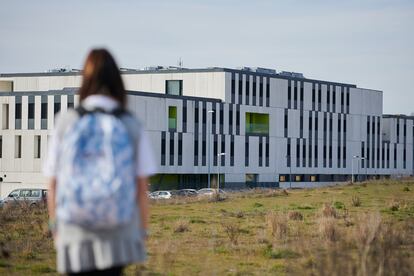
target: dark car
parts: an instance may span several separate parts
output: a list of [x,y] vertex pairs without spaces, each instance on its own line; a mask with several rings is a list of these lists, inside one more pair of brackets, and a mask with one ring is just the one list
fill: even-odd
[[18,189],[11,191],[7,197],[3,199],[2,203],[3,207],[7,207],[16,206],[24,204],[26,204],[31,207],[39,206],[43,206],[46,205],[47,197],[47,189],[27,188],[25,189]]

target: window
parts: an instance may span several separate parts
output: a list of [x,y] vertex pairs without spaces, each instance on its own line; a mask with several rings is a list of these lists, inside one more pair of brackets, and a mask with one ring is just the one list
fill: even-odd
[[258,175],[256,174],[247,174],[246,173],[245,178],[246,183],[257,183],[257,181]]
[[253,88],[253,103],[251,104],[256,105],[256,89],[257,91],[256,82],[256,76],[253,76],[253,84],[252,82]]
[[220,103],[220,109],[219,120],[220,128],[219,133],[224,133],[223,127],[224,121],[224,104],[222,103]]
[[232,134],[230,144],[230,166],[234,166],[234,137]]
[[2,107],[2,129],[8,129],[9,127],[9,104],[3,104]]
[[229,121],[229,134],[233,134],[233,105],[230,104],[229,107],[229,119],[228,117]]
[[260,77],[259,80],[259,106],[263,106],[263,77]]
[[[187,102],[185,99],[183,102],[183,111],[182,115],[183,119],[182,117],[183,123],[183,131],[184,133],[187,132]],[[214,118],[214,115],[213,116]]]
[[40,197],[40,190],[31,190],[31,197]]
[[182,155],[183,135],[184,134],[180,133],[178,135],[178,166],[182,166]]
[[289,167],[291,166],[291,140],[289,137],[287,140],[287,146],[286,153],[287,151],[286,158],[286,166]]
[[295,179],[294,177],[295,181],[296,182],[301,182],[302,180],[302,175],[295,175]]
[[[225,135],[221,135],[221,153],[226,153],[225,142]],[[221,155],[221,161],[220,159],[221,166],[225,166],[225,155]]]
[[231,73],[231,102],[234,103],[235,101],[235,73]]
[[288,109],[285,109],[284,114],[284,137],[288,137]]
[[54,114],[58,113],[60,111],[61,107],[61,96],[59,95],[55,95],[54,98]]
[[279,175],[279,182],[286,182],[287,177],[285,176],[287,175]]
[[240,135],[240,106],[238,105],[236,105],[236,135]]
[[29,96],[28,99],[28,129],[34,129],[34,125],[35,107],[35,97],[33,96]]
[[249,136],[245,136],[245,166],[248,167],[249,165]]
[[174,165],[174,132],[170,132],[169,135],[169,165],[172,166]]
[[218,150],[218,148],[217,135],[214,135],[213,140],[213,166],[217,166]]
[[316,182],[317,180],[317,176],[315,175],[311,175],[310,178],[311,183],[312,182]]
[[16,96],[15,99],[15,129],[21,129],[22,110],[22,97],[20,96]]
[[47,129],[48,107],[47,101],[47,97],[48,96],[45,95],[41,96],[41,129]]
[[304,82],[300,82],[300,109],[303,109],[304,105]]
[[270,154],[269,150],[270,152],[269,147],[269,137],[266,137],[265,152],[265,166],[268,167],[269,167],[269,152]]
[[169,106],[168,109],[168,129],[171,131],[176,131],[177,129],[177,107],[175,106]]
[[242,86],[243,78],[243,74],[239,74],[239,79],[238,84],[239,82],[238,91],[238,103],[241,104],[242,104]]
[[21,144],[22,140],[21,142],[22,136],[20,135],[16,135],[15,138],[15,158],[21,158]]
[[182,91],[183,89],[182,84],[183,86],[183,81],[181,80],[166,80],[166,94],[173,95],[182,95]]
[[31,195],[31,191],[29,190],[22,190],[20,193],[20,197],[30,197]]
[[261,167],[263,166],[263,156],[262,152],[263,150],[263,137],[261,136],[259,138],[259,142],[258,159],[259,163],[258,166]]
[[292,99],[291,94],[291,82],[289,79],[288,84],[288,107],[290,110],[291,106],[291,97]]
[[269,133],[269,114],[253,113],[251,113],[247,112],[245,117],[246,121],[246,134],[264,134],[268,135]]
[[267,78],[266,81],[266,106],[269,107],[270,105],[270,78]]
[[250,75],[246,75],[246,103],[244,104],[249,105],[250,103]]
[[165,166],[166,156],[166,133],[167,132],[163,131],[161,133],[161,165],[164,166]]
[[298,91],[297,87],[297,83],[295,80],[294,85],[294,95],[293,93],[294,101],[294,109],[297,109]]
[[39,159],[41,156],[41,136],[39,135],[35,135],[34,138],[34,157],[35,159]]
[[67,107],[70,108],[74,108],[74,95],[68,95],[68,100]]
[[312,110],[315,110],[315,102],[316,98],[315,89],[315,83],[312,83]]

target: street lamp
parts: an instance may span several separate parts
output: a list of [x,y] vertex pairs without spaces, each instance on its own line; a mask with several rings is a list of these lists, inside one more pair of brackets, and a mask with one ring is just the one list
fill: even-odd
[[351,177],[351,183],[354,183],[354,159],[358,159],[359,161],[359,157],[360,156],[356,155],[352,157],[351,168],[352,166]]
[[207,123],[208,129],[207,133],[208,137],[208,151],[207,149],[208,155],[208,188],[210,188],[211,187],[210,182],[210,154],[211,156],[210,147],[211,149],[210,144],[211,137],[210,139],[211,134],[210,127],[210,116],[208,116],[208,114],[213,113],[214,113],[214,110],[208,110],[207,114],[208,117],[208,121]]
[[218,153],[217,155],[218,163],[218,176],[217,180],[218,178],[217,185],[217,193],[219,193],[220,181],[220,169],[221,161],[220,157],[223,156],[225,156],[225,154],[223,151],[222,153]]

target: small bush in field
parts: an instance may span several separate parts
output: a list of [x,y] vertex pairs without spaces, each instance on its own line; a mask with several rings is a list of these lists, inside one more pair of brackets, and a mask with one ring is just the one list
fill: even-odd
[[286,237],[288,232],[288,223],[286,215],[277,213],[278,212],[269,212],[266,217],[266,219],[269,231],[273,237],[277,238],[278,239],[282,239]]
[[333,204],[336,209],[344,209],[345,207],[344,203],[343,203],[339,201],[335,201],[334,204]]
[[389,205],[390,210],[393,211],[398,211],[400,208],[400,202],[399,202],[395,200],[393,200]]
[[410,191],[409,187],[404,187],[403,190],[405,192],[409,192]]
[[352,199],[352,206],[357,207],[361,206],[361,199],[357,196],[353,196]]
[[338,216],[338,214],[336,210],[331,204],[325,203],[322,208],[321,211],[322,216],[327,218],[331,217],[332,218],[337,218]]
[[288,218],[291,220],[303,220],[303,216],[300,212],[296,211],[290,211],[288,214]]
[[338,226],[337,228],[336,221],[331,217],[325,217],[320,219],[319,224],[319,232],[322,239],[330,242],[334,242],[338,241],[340,236]]
[[231,244],[236,245],[238,244],[238,240],[241,233],[240,229],[238,225],[233,223],[226,223],[228,224],[223,224],[224,231],[227,235],[231,243]]
[[183,220],[178,220],[175,225],[174,230],[175,233],[180,233],[187,232],[191,229],[189,229],[189,225],[187,221]]

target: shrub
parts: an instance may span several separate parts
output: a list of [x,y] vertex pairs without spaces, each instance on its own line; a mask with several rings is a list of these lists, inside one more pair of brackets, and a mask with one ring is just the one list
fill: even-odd
[[180,233],[187,232],[191,229],[189,229],[189,225],[187,221],[183,220],[182,221],[181,219],[177,221],[174,228],[174,233]]
[[241,233],[239,226],[236,224],[230,223],[226,223],[228,224],[223,224],[224,231],[227,235],[231,243],[231,244],[236,245],[238,244],[238,240]]
[[353,196],[352,199],[352,206],[357,207],[361,206],[361,201],[359,197],[357,196]]
[[403,190],[405,192],[409,192],[410,191],[409,187],[404,187]]
[[288,232],[288,224],[287,219],[285,215],[281,214],[272,211],[267,214],[266,219],[268,227],[269,230],[272,236],[278,239],[281,239],[286,237]]
[[390,202],[389,207],[391,211],[398,211],[400,208],[400,202],[395,200],[394,200]]
[[339,240],[340,234],[339,236],[339,231],[337,227],[336,222],[332,217],[324,217],[319,220],[319,231],[321,238],[327,241],[331,242],[335,242]]
[[288,214],[288,218],[291,220],[303,220],[303,216],[300,212],[294,211],[290,211]]
[[323,217],[329,218],[329,217],[333,218],[337,218],[338,216],[336,209],[330,204],[326,203],[325,203],[322,208],[321,211]]

